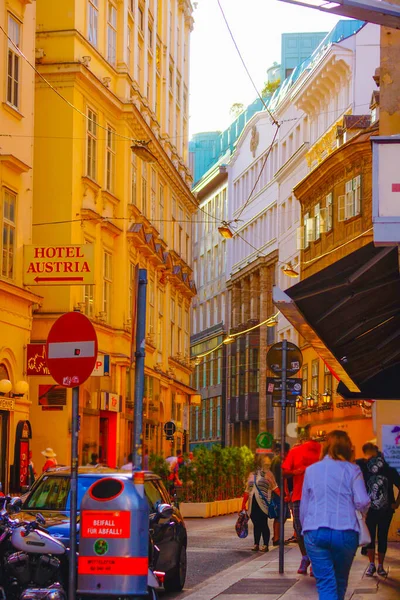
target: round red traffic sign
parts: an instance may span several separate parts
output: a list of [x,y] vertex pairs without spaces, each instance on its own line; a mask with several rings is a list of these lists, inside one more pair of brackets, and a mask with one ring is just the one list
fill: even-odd
[[86,381],[94,369],[97,357],[98,344],[95,330],[90,320],[83,314],[79,312],[70,312],[59,317],[50,330],[46,345],[46,362],[51,375],[59,385],[70,388],[78,386]]

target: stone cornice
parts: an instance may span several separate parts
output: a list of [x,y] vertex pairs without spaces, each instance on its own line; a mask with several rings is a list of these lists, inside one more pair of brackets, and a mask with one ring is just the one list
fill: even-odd
[[354,159],[359,159],[363,157],[372,157],[370,137],[379,133],[376,125],[367,132],[360,132],[347,143],[341,146],[329,155],[318,165],[301,181],[294,187],[293,192],[301,204],[308,200],[309,193],[327,180],[329,176],[333,176],[343,169],[343,164],[354,162]]

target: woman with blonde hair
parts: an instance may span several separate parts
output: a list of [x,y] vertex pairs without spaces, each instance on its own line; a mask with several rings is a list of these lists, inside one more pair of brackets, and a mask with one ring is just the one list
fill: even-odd
[[[269,459],[260,454],[255,454],[255,469],[249,474],[246,491],[244,495],[242,506],[242,510],[246,509],[247,501],[249,507],[250,517],[253,523],[254,531],[254,544],[253,551],[268,552],[268,547],[270,539],[270,531],[268,525],[268,517],[275,518],[271,513],[272,492],[274,491],[279,494],[279,489],[275,479],[269,467],[270,463]],[[260,546],[261,536],[262,536],[264,544]]]
[[299,513],[307,552],[311,561],[319,595],[319,600],[344,600],[351,566],[358,546],[359,528],[356,509],[366,515],[370,502],[360,468],[352,463],[353,451],[351,440],[345,431],[336,430],[329,433],[323,445],[321,460],[306,469]]

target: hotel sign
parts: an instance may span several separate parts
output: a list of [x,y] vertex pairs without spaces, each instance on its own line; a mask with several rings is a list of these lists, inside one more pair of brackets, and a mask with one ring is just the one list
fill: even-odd
[[92,244],[85,244],[83,245],[41,246],[35,245],[30,245],[24,246],[24,285],[87,285],[94,284],[94,249]]

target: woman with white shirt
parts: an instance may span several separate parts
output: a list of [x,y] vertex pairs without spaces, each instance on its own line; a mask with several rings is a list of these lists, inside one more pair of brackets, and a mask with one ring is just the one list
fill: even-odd
[[300,516],[307,552],[312,564],[313,572],[316,579],[319,596],[319,600],[344,600],[351,566],[358,546],[359,530],[356,510],[367,513],[370,502],[360,468],[352,462],[353,448],[349,436],[344,431],[336,430],[329,433],[323,446],[321,460],[307,468],[304,479],[300,511]]

